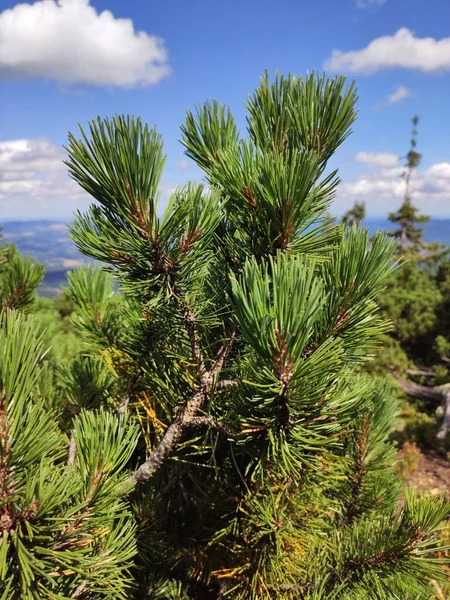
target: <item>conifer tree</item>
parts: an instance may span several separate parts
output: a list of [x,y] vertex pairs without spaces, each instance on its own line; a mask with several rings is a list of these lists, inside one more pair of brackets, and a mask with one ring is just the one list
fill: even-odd
[[425,215],[420,215],[418,210],[414,205],[412,201],[411,180],[415,169],[419,166],[422,156],[416,149],[417,145],[417,126],[419,122],[419,116],[414,116],[412,120],[413,127],[411,133],[410,147],[406,157],[405,169],[403,176],[405,183],[405,189],[403,202],[397,212],[389,214],[389,220],[394,223],[398,224],[400,228],[389,233],[398,240],[398,250],[402,254],[407,250],[417,253],[425,247],[425,245],[422,240],[424,230],[416,225],[429,221],[430,217]]
[[[64,375],[70,436],[52,423],[47,409],[34,399],[33,382],[38,376],[39,352],[30,364],[36,366],[16,398],[8,391],[5,423],[25,431],[5,443],[3,503],[15,515],[0,548],[0,590],[6,598],[22,593],[24,598],[138,598],[192,600],[228,598],[238,600],[429,599],[433,592],[432,580],[445,577],[433,554],[438,547],[438,530],[450,507],[441,499],[403,495],[393,471],[394,451],[388,439],[396,409],[388,388],[359,373],[359,367],[371,357],[387,325],[378,313],[377,298],[393,265],[395,243],[379,232],[369,244],[367,230],[331,225],[325,217],[339,181],[336,172],[327,173],[327,162],[346,138],[355,119],[356,90],[341,77],[265,77],[247,103],[247,136],[241,138],[230,110],[212,101],[187,114],[181,133],[186,154],[204,170],[207,186],[193,183],[176,191],[161,215],[158,208],[158,188],[165,160],[160,135],[134,117],[97,118],[80,137],[69,135],[68,172],[96,201],[85,214],[78,213],[70,233],[83,253],[106,264],[104,271],[92,266],[72,273],[67,292],[74,304],[73,321],[84,341],[84,353]],[[2,327],[10,353],[0,377],[15,382],[23,351],[12,331],[34,326],[8,311],[17,328]],[[41,440],[25,470],[15,445],[29,433],[20,411],[35,410]]]
[[[427,243],[423,241],[423,230],[421,224],[430,220],[428,216],[421,215],[411,201],[411,179],[414,171],[420,163],[422,155],[416,152],[418,116],[413,118],[412,136],[403,176],[405,181],[405,199],[397,213],[391,213],[388,219],[400,225],[399,229],[390,233],[398,242],[398,252],[408,260],[387,280],[387,289],[381,301],[381,307],[394,325],[393,337],[395,343],[386,343],[376,362],[396,372],[398,384],[403,392],[412,397],[430,402],[433,409],[443,410],[443,419],[439,418],[440,425],[436,427],[435,435],[445,449],[448,444],[448,433],[450,429],[450,389],[447,367],[443,358],[448,344],[448,329],[446,321],[446,289],[441,280],[446,268],[449,249],[439,243]],[[405,375],[412,377],[412,381],[405,380]],[[406,368],[408,361],[413,368]]]
[[366,215],[366,207],[364,202],[360,202],[356,201],[353,207],[344,214],[342,218],[342,223],[347,224],[345,225],[351,226],[355,224],[357,225],[361,225]]

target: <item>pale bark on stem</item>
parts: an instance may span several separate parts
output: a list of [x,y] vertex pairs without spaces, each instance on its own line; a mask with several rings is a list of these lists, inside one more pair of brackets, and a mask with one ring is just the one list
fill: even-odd
[[74,432],[72,432],[70,440],[69,450],[68,459],[68,464],[70,465],[74,464],[76,455],[76,445],[75,436]]
[[216,385],[216,390],[222,390],[236,388],[239,386],[239,382],[235,380],[220,380]]

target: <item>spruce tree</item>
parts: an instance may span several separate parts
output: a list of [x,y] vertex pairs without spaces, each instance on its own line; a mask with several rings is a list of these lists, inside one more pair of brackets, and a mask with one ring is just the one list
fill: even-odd
[[[58,426],[34,387],[39,375],[40,346],[19,340],[33,339],[34,323],[15,311],[5,311],[2,333],[7,348],[0,376],[0,389],[7,390],[3,407],[5,435],[2,440],[3,505],[9,518],[0,550],[0,590],[4,598],[142,598],[184,600],[222,599],[428,599],[433,593],[432,581],[445,577],[433,553],[439,548],[438,530],[450,507],[442,500],[403,494],[393,471],[394,448],[388,439],[396,409],[389,389],[359,372],[388,326],[378,312],[377,298],[394,264],[395,243],[380,232],[369,243],[367,230],[332,225],[325,216],[339,182],[336,172],[327,172],[327,162],[349,134],[355,118],[356,89],[342,78],[265,77],[247,103],[247,136],[241,138],[230,110],[212,101],[187,114],[181,133],[186,154],[204,170],[207,185],[189,184],[174,193],[164,211],[158,210],[158,189],[165,161],[160,135],[135,117],[96,118],[80,136],[69,135],[68,173],[96,200],[85,214],[78,213],[70,232],[82,253],[107,265],[76,270],[70,277],[67,293],[74,303],[73,322],[83,340],[84,350],[62,373],[66,413]],[[25,439],[34,436],[30,459],[23,459]],[[33,419],[22,417],[26,410],[35,412]]]

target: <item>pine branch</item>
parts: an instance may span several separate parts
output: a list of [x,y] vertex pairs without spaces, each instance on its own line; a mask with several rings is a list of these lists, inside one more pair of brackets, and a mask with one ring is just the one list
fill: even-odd
[[[224,366],[225,362],[231,351],[235,337],[235,332],[233,331],[230,338],[220,348],[213,365],[209,370],[201,372],[199,387],[193,394],[179,414],[168,428],[157,446],[147,459],[135,472],[131,477],[135,482],[140,483],[147,481],[156,473],[182,436],[183,432],[187,428],[206,424],[229,434],[222,425],[217,423],[212,418],[196,415],[199,411],[211,393],[215,380]],[[192,319],[192,313],[190,313],[187,322],[191,335],[193,352],[199,352],[198,357],[204,366],[203,355],[199,349],[195,319]]]
[[355,466],[355,473],[351,482],[351,491],[346,513],[344,517],[344,523],[348,525],[352,523],[353,521],[360,513],[359,504],[364,479],[367,473],[366,465],[366,461],[368,449],[369,427],[369,416],[367,413],[363,419],[360,436],[358,440],[358,454]]

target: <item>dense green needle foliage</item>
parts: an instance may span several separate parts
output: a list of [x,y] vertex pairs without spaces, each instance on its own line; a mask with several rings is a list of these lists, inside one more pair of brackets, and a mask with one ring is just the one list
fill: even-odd
[[[33,317],[5,303],[0,332],[1,431],[0,436],[0,598],[44,598],[200,600],[227,598],[235,600],[430,599],[434,581],[445,578],[435,553],[440,546],[439,529],[450,507],[438,498],[403,496],[393,469],[395,450],[389,440],[396,408],[390,388],[360,373],[389,327],[379,310],[379,296],[395,266],[395,241],[380,233],[370,241],[366,229],[332,225],[326,214],[339,182],[336,172],[327,172],[327,162],[348,135],[355,118],[356,90],[341,77],[329,79],[312,74],[305,79],[278,76],[272,84],[266,75],[248,102],[247,135],[242,138],[228,109],[212,101],[187,114],[181,137],[188,156],[204,170],[207,185],[190,184],[174,193],[163,211],[158,208],[158,188],[165,160],[160,135],[134,117],[97,118],[79,138],[69,136],[68,173],[96,200],[86,214],[78,214],[70,233],[83,253],[105,264],[72,272],[66,294],[73,306],[71,321],[80,351],[61,361],[61,353],[45,354],[46,334]],[[56,379],[58,394],[46,399],[48,371]]]

